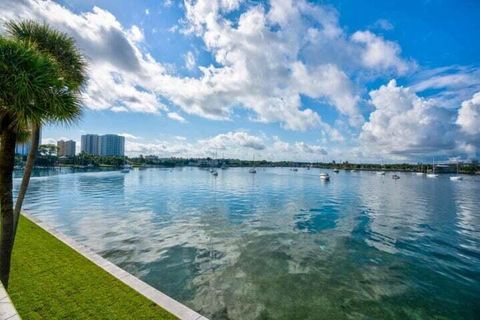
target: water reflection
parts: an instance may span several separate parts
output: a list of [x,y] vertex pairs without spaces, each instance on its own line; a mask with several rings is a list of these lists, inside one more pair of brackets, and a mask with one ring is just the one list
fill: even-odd
[[477,310],[476,300],[480,293],[480,255],[479,200],[480,182],[477,177],[470,177],[461,183],[452,183],[446,176],[433,180],[405,174],[397,181],[367,172],[331,173],[330,183],[321,183],[316,169],[292,172],[287,169],[265,169],[252,176],[247,169],[223,169],[216,178],[206,170],[187,168],[183,170],[167,170],[161,169],[135,170],[126,175],[116,172],[81,173],[34,178],[27,198],[26,209],[163,291],[213,319],[274,319],[423,318],[472,318]]

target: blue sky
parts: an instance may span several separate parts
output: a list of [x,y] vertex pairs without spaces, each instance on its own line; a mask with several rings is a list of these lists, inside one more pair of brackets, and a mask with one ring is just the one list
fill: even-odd
[[89,79],[84,94],[85,113],[79,123],[70,127],[48,125],[43,132],[44,143],[67,137],[79,141],[82,133],[116,133],[126,135],[128,154],[156,154],[162,156],[208,156],[216,153],[231,157],[282,160],[416,161],[437,158],[476,158],[480,144],[480,46],[476,30],[480,30],[480,1],[293,1],[285,0],[260,1],[224,0],[150,1],[70,1],[0,0],[4,20],[28,18],[46,22],[73,36],[89,61]]

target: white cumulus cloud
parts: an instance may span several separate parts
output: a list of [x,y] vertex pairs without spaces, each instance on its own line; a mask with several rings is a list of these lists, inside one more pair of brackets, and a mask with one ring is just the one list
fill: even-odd
[[461,107],[458,112],[458,116],[456,120],[456,124],[460,126],[461,130],[467,135],[478,136],[480,139],[480,92],[476,92],[470,100],[467,100],[462,103]]
[[375,109],[370,115],[369,120],[363,125],[360,140],[366,150],[379,154],[395,154],[407,157],[424,153],[444,152],[455,148],[455,139],[456,135],[452,112],[436,106],[434,101],[417,96],[411,88],[398,86],[395,80],[391,80],[388,84],[370,92],[371,102]]

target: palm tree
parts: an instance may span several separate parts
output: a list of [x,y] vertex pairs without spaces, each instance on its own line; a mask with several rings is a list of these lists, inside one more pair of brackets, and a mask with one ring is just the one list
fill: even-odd
[[63,87],[63,81],[59,80],[60,72],[55,61],[39,52],[30,44],[0,37],[0,96],[0,204],[1,224],[0,247],[0,279],[7,288],[9,274],[11,253],[13,245],[13,222],[12,176],[14,164],[15,146],[18,131],[29,121],[38,121],[44,113],[45,100],[53,100],[55,104],[59,98],[54,93]]
[[[61,71],[62,77],[66,82],[68,89],[74,91],[79,91],[84,83],[86,78],[85,60],[76,47],[75,42],[71,37],[64,33],[59,32],[51,28],[45,24],[40,24],[33,21],[16,22],[12,21],[7,23],[7,31],[12,37],[21,41],[27,41],[34,44],[37,49],[43,53],[48,55],[56,61]],[[32,141],[24,171],[22,182],[19,191],[15,206],[14,215],[14,235],[15,235],[23,201],[27,191],[32,171],[34,166],[39,144],[40,131],[42,123],[47,121],[64,122],[68,123],[79,117],[81,110],[77,104],[72,105],[64,105],[61,109],[53,110],[47,117],[31,123]]]
[[[15,143],[18,133],[26,128],[32,128],[34,138],[42,123],[50,121],[71,121],[80,115],[80,94],[79,90],[84,77],[79,80],[67,72],[75,66],[74,60],[70,65],[61,67],[61,63],[65,61],[60,58],[62,48],[53,49],[49,52],[58,53],[56,58],[44,50],[39,49],[41,43],[49,43],[53,48],[55,43],[46,41],[50,39],[67,39],[74,48],[73,40],[45,26],[41,26],[32,22],[19,23],[11,23],[7,25],[11,38],[0,37],[0,96],[0,198],[1,224],[0,249],[0,280],[7,289],[8,283],[11,257],[17,220],[14,214],[12,192],[12,180],[15,150]],[[22,183],[23,193],[27,190],[31,169],[24,176]],[[33,157],[29,154],[30,164],[32,169],[36,154],[36,147],[32,145]],[[79,61],[82,71],[85,65],[79,54]],[[33,36],[37,36],[39,40],[33,41]],[[22,200],[17,211],[20,212]]]

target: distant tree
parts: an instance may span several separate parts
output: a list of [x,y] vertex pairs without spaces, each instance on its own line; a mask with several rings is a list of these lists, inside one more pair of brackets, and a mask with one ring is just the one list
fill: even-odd
[[38,153],[42,156],[46,156],[53,157],[57,156],[58,151],[58,147],[56,145],[52,144],[41,144],[38,149]]

